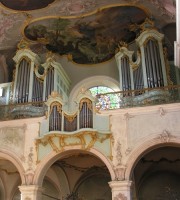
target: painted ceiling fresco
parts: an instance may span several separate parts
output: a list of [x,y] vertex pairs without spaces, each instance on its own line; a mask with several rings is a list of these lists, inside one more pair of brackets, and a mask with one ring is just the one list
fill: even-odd
[[1,4],[8,8],[15,10],[25,11],[38,9],[46,7],[50,4],[56,0],[0,0]]
[[134,40],[136,36],[134,32],[130,32],[128,28],[130,24],[135,23],[139,24],[143,22],[147,16],[146,12],[139,8],[130,6],[121,6],[117,7],[114,7],[103,9],[92,15],[84,17],[78,18],[48,18],[33,22],[24,29],[24,33],[26,37],[30,40],[42,43],[46,46],[47,49],[53,52],[58,53],[61,55],[68,55],[75,62],[81,64],[93,64],[100,63],[106,61],[110,59],[114,56],[117,45],[122,40],[128,43]]

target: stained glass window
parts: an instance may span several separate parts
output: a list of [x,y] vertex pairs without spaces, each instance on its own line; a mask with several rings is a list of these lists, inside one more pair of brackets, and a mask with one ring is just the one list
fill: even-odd
[[91,91],[92,95],[92,96],[96,97],[96,106],[97,108],[102,110],[113,109],[119,108],[119,99],[118,95],[113,92],[115,91],[111,89],[111,88],[103,86],[96,86],[89,89]]

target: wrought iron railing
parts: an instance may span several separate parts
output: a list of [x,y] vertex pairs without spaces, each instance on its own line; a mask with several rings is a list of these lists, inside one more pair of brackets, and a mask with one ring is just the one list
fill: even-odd
[[44,102],[33,102],[29,103],[13,104],[5,105],[1,105],[0,108],[0,121],[8,120],[19,119],[27,118],[38,117],[44,116],[47,110],[47,107]]
[[156,88],[149,88],[138,90],[131,90],[125,91],[113,92],[102,94],[98,94],[96,97],[96,108],[101,110],[120,109],[120,108],[137,107],[153,105],[161,104],[174,103],[180,102],[180,85],[171,85],[169,86],[162,87]]

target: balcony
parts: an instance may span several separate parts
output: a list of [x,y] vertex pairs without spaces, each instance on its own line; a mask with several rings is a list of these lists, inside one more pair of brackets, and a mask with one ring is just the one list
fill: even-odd
[[[149,88],[138,90],[133,90],[114,92],[102,94],[98,94],[96,97],[95,104],[97,110],[107,110],[120,109],[136,107],[148,106],[164,104],[176,103],[180,102],[180,85],[170,85],[172,86],[168,86],[159,88]],[[48,111],[47,105],[43,102],[32,102],[28,103],[14,104],[4,105],[0,105],[0,121],[11,120],[38,117],[45,116],[47,109]]]
[[174,103],[180,102],[180,85],[172,85],[170,86],[154,88],[149,88],[138,90],[132,90],[107,93],[103,94],[98,94],[96,97],[96,108],[100,110],[104,110],[121,109],[135,107],[149,106],[156,105]]

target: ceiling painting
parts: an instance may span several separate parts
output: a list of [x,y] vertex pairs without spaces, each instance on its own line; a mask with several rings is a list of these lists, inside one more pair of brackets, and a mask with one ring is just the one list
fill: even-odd
[[56,0],[0,0],[1,4],[6,7],[13,10],[23,11],[27,11],[39,9],[47,7],[47,6],[55,1]]
[[130,24],[135,23],[139,24],[143,22],[147,16],[146,12],[139,8],[130,6],[120,6],[118,7],[114,7],[103,9],[92,15],[84,17],[78,18],[48,18],[33,22],[24,29],[24,33],[26,37],[30,40],[42,43],[46,46],[47,49],[53,52],[58,53],[61,55],[67,55],[72,58],[72,62],[73,61],[80,64],[95,64],[100,63],[106,61],[110,59],[114,56],[117,45],[122,40],[128,43],[134,40],[136,36],[134,32],[130,32],[128,28]]

